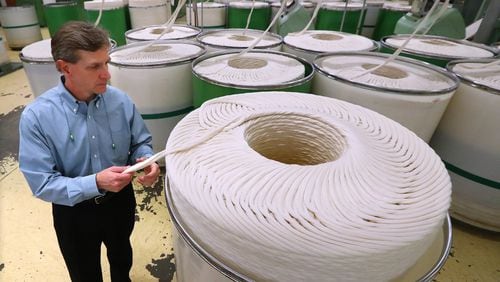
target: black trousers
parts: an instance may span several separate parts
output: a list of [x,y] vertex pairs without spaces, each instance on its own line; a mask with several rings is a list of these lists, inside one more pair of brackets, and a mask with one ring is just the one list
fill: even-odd
[[135,211],[136,203],[133,189],[131,183],[121,191],[115,193],[103,203],[97,204],[92,199],[80,203],[72,207],[53,204],[53,213],[54,225],[59,245],[71,278],[72,282],[84,282],[103,281],[100,258],[102,242],[107,247],[107,256],[110,266],[111,279],[113,282],[130,281],[129,274],[132,264],[132,250],[130,242],[130,238],[135,222]]

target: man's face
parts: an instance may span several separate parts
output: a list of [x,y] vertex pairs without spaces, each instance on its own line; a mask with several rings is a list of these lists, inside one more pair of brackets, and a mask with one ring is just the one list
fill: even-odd
[[77,63],[70,63],[62,61],[61,63],[61,68],[66,79],[66,86],[79,100],[86,100],[96,94],[105,93],[108,80],[110,79],[110,75],[108,71],[108,63],[110,59],[108,52],[108,48],[103,48],[93,52],[85,51],[81,50],[77,51],[80,58]]

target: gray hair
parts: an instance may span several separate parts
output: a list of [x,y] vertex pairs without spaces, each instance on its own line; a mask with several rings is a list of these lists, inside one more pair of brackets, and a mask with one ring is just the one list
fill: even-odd
[[95,27],[91,23],[79,21],[70,21],[62,26],[51,39],[51,50],[54,61],[61,60],[71,63],[77,63],[80,58],[79,57],[77,51],[80,50],[94,52],[103,48],[110,46],[109,35],[107,31],[99,27]]

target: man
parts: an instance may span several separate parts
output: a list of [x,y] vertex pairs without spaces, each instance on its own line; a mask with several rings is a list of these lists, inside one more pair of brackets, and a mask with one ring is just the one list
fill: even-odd
[[[130,98],[120,90],[108,85],[109,40],[107,32],[88,23],[80,22],[70,22],[61,27],[51,41],[52,54],[58,71],[62,73],[60,84],[40,96],[23,111],[20,122],[20,145],[19,158],[20,168],[35,196],[52,203],[54,225],[59,245],[72,281],[103,281],[100,260],[100,250],[102,242],[106,246],[112,281],[130,281],[129,274],[132,264],[132,250],[129,238],[134,227],[136,203],[131,183],[133,174],[122,173],[129,165],[153,155],[151,142],[152,138]],[[144,169],[145,173],[137,179],[142,185],[151,186],[157,179],[160,170],[156,163]]]

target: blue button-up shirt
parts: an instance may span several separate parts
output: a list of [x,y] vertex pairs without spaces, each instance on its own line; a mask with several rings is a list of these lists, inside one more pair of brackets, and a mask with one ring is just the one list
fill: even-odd
[[108,85],[106,92],[98,95],[88,103],[76,100],[60,81],[59,85],[47,91],[26,107],[21,116],[20,123],[20,137],[19,160],[20,168],[35,196],[44,200],[58,204],[72,206],[80,202],[102,194],[96,184],[96,173],[111,166],[121,166],[133,164],[138,157],[148,157],[153,154],[152,145],[152,138],[135,106],[129,97],[118,89]]

